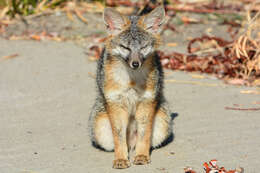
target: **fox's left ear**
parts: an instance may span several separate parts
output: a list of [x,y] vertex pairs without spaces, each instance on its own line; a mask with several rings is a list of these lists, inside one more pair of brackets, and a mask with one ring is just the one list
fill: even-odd
[[160,32],[162,29],[163,24],[165,21],[165,11],[163,6],[162,5],[155,8],[155,9],[145,16],[144,17],[143,22],[145,31],[146,29],[147,31],[155,34]]

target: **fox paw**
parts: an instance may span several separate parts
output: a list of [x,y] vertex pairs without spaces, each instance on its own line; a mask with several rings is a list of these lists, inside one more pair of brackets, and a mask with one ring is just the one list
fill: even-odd
[[137,155],[136,157],[135,155],[134,164],[137,165],[144,165],[150,163],[150,159],[149,156],[143,155]]
[[118,160],[114,160],[113,163],[113,168],[118,169],[124,169],[130,167],[130,163],[129,160],[121,159],[116,159]]

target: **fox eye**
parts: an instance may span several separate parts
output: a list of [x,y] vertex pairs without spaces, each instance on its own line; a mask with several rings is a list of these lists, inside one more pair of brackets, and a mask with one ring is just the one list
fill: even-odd
[[144,49],[148,47],[150,45],[148,44],[145,45],[140,48],[143,49]]
[[147,56],[149,54],[153,51],[152,46],[148,43],[149,44],[145,44],[145,45],[141,47],[140,52],[141,54],[142,52],[143,56]]
[[130,51],[130,48],[127,47],[122,44],[118,45],[122,48],[127,50]]

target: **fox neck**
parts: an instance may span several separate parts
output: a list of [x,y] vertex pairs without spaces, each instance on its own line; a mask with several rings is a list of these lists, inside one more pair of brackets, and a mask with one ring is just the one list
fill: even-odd
[[152,89],[154,84],[153,79],[155,72],[155,66],[153,62],[154,57],[150,57],[145,60],[142,66],[138,69],[134,70],[129,67],[128,64],[120,60],[116,57],[107,57],[107,59],[105,62],[105,95],[106,99],[112,102],[122,103],[128,110],[129,115],[135,114],[136,107],[140,101],[148,99],[150,100],[154,98],[155,91]]

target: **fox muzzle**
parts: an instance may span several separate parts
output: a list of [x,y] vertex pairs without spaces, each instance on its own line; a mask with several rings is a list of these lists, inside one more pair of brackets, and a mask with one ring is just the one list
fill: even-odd
[[130,67],[135,70],[136,69],[140,68],[142,66],[142,62],[139,58],[137,59],[130,59],[129,63],[128,61]]
[[138,61],[134,61],[130,64],[131,68],[135,69],[139,68],[140,64]]
[[142,59],[139,53],[135,52],[137,53],[132,53],[128,62],[130,67],[135,70],[136,69],[140,68],[142,65]]

